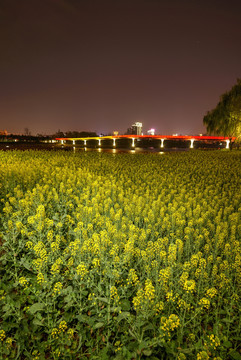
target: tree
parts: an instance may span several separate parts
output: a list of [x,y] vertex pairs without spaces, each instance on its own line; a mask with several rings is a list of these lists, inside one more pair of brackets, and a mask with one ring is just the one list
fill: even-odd
[[26,136],[30,136],[31,134],[31,132],[27,126],[25,129],[24,127],[24,132]]
[[95,133],[97,132],[84,131],[78,132],[80,131],[68,131],[64,133],[62,131],[58,130],[58,132],[53,135],[53,137],[60,138],[79,138],[92,137],[96,137],[99,136]]
[[222,135],[230,138],[230,148],[231,150],[234,141],[233,140],[234,136],[236,142],[240,141],[241,137],[241,79],[237,79],[237,84],[235,84],[231,90],[223,94],[220,98],[220,100],[216,107],[212,110],[207,112],[203,119],[203,122],[206,127],[209,134],[213,134]]
[[65,133],[65,137],[72,138],[76,138],[93,137],[97,137],[97,134],[94,132],[87,131],[83,131],[79,132],[80,131],[69,131]]

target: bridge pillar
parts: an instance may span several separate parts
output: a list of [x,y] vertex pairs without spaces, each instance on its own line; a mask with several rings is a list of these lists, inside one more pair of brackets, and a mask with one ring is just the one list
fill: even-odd
[[113,138],[113,147],[117,146],[116,145],[116,140],[117,139]]
[[190,148],[194,148],[194,139],[189,140],[191,141],[190,146]]
[[230,140],[229,139],[224,141],[226,141],[226,149],[229,149]]
[[84,140],[84,146],[86,146],[87,140]]
[[101,139],[98,140],[98,145],[101,146]]
[[135,138],[132,138],[132,147],[135,147]]
[[75,140],[73,140],[73,145],[75,145]]
[[61,144],[64,144],[64,140],[61,140]]
[[161,148],[164,148],[164,140],[166,139],[161,139]]

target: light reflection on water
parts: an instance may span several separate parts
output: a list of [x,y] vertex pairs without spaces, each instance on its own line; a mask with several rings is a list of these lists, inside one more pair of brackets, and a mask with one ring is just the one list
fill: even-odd
[[95,147],[97,148],[80,147],[75,145],[71,146],[64,144],[59,145],[39,144],[20,144],[12,143],[7,145],[3,144],[2,148],[0,143],[0,150],[11,150],[15,149],[24,151],[25,150],[47,150],[52,151],[57,150],[75,152],[73,153],[82,152],[91,152],[108,153],[113,154],[124,153],[129,154],[148,153],[163,154],[173,152],[188,151],[188,148],[179,148],[181,149],[175,148],[166,149],[160,148],[142,148],[138,147],[132,148],[111,148]]
[[[112,148],[114,149],[106,148],[86,148],[88,147],[80,148],[75,148],[76,147],[73,148],[74,152],[78,151],[79,152],[85,151],[86,152],[90,152],[109,153],[113,154],[122,153],[136,154],[139,153],[153,153],[162,155],[166,153],[171,152],[187,151],[190,150],[185,148],[183,149],[174,148],[168,149],[163,149],[162,147],[161,151],[157,148],[141,148],[129,149],[125,149],[119,148],[121,149]],[[70,149],[71,151],[71,146]]]

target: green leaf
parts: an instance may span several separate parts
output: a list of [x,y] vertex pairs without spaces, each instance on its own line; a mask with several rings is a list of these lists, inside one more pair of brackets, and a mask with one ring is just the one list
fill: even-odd
[[224,318],[223,317],[222,322],[229,323],[233,323],[233,319]]
[[36,303],[34,304],[30,307],[28,311],[30,312],[28,313],[34,314],[39,311],[42,311],[44,309],[45,305],[44,303]]
[[14,314],[14,312],[10,305],[9,304],[5,304],[7,305],[3,306],[2,310],[4,315],[2,316],[5,318],[9,316],[10,314],[11,316],[13,312]]
[[27,270],[31,270],[30,269],[32,265],[32,263],[25,257],[21,259],[20,264],[21,265],[23,265]]
[[93,327],[93,329],[98,329],[104,326],[104,323],[103,322],[100,322],[96,323]]
[[223,344],[224,347],[228,348],[232,347],[232,343],[229,341],[225,341]]
[[135,339],[137,339],[135,334],[129,329],[129,332],[131,336]]
[[151,349],[147,349],[143,351],[143,354],[146,356],[150,356],[152,354],[152,350]]
[[125,299],[121,301],[120,304],[121,309],[125,311],[129,311],[131,309],[131,305],[129,300]]
[[226,315],[227,313],[227,311],[222,309],[220,309],[219,312],[220,315]]
[[229,353],[229,355],[230,355],[232,359],[237,360],[241,360],[241,356],[240,353],[239,353],[236,351],[232,349],[231,349]]
[[71,303],[72,305],[73,301],[73,295],[72,297],[69,293],[67,296],[65,296],[63,300],[64,300],[64,302],[68,304],[69,303]]
[[108,349],[108,347],[106,347],[102,349],[99,354],[98,358],[101,360],[109,360],[109,356],[107,355]]
[[149,323],[145,326],[144,326],[143,330],[145,331],[150,330],[154,330],[155,328],[153,324]]
[[117,322],[119,322],[124,319],[128,319],[130,317],[130,313],[128,312],[122,312],[118,315],[117,320]]
[[109,302],[108,298],[98,297],[96,298],[102,302],[109,304]]
[[11,329],[16,328],[17,328],[18,330],[19,326],[16,322],[5,322],[6,326],[5,324],[4,329],[6,331],[11,331]]
[[84,323],[88,321],[89,317],[89,316],[82,314],[78,315],[77,314],[76,318],[79,322]]
[[34,325],[39,326],[44,326],[43,322],[37,319],[34,319],[33,322]]
[[95,322],[95,318],[90,316],[84,315],[80,314],[82,315],[77,315],[76,318],[80,323],[82,323],[90,325],[92,327],[93,327]]

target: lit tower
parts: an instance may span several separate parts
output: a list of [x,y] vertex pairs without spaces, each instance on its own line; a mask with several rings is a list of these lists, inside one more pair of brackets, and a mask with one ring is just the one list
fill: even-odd
[[142,123],[140,122],[136,122],[132,125],[131,129],[132,127],[132,134],[138,135],[142,135]]

